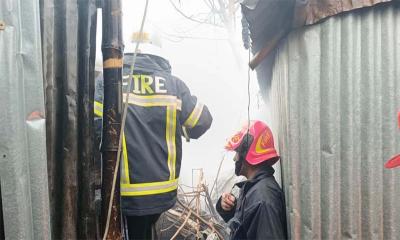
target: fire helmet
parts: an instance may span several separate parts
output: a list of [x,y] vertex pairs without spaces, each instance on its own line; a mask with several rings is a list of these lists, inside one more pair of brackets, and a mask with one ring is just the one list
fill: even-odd
[[133,33],[130,38],[130,40],[125,47],[125,53],[134,53],[136,46],[138,42],[140,43],[138,51],[138,53],[155,55],[156,56],[165,57],[165,54],[162,48],[162,37],[155,31],[147,31],[141,32],[137,31],[139,32],[133,32]]
[[278,155],[274,146],[274,141],[272,133],[270,129],[264,122],[257,120],[249,122],[251,124],[245,124],[241,130],[229,139],[229,140],[224,148],[229,151],[234,151],[243,153],[247,162],[251,165],[256,165],[264,162],[270,160],[274,159],[275,161],[270,163],[272,165],[279,159],[279,155]]
[[[392,158],[385,164],[385,168],[392,168],[399,167],[400,165],[400,154],[396,156],[395,156]],[[400,129],[400,110],[398,113],[398,125]]]

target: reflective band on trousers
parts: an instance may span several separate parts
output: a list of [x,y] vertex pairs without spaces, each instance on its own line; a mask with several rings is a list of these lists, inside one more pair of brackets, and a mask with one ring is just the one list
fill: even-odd
[[194,108],[192,112],[186,121],[185,120],[184,126],[188,128],[192,128],[196,126],[196,125],[199,120],[203,110],[204,106],[202,103],[197,102],[195,107]]
[[161,182],[144,183],[134,184],[121,184],[121,196],[138,196],[151,195],[164,193],[173,191],[177,189],[178,185],[178,179],[173,179],[175,180],[172,180]]

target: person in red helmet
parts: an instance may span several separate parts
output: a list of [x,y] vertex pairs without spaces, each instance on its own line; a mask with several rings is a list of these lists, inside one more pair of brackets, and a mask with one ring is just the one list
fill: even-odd
[[216,204],[216,208],[221,217],[227,222],[230,228],[230,239],[287,239],[287,231],[284,193],[273,176],[274,172],[272,165],[278,161],[279,157],[274,147],[274,142],[272,133],[268,126],[261,121],[252,121],[249,125],[244,127],[230,139],[225,147],[229,151],[235,151],[235,174],[238,176],[245,176],[248,180],[235,184],[234,188],[238,187],[240,192],[237,198],[231,193],[223,193]]

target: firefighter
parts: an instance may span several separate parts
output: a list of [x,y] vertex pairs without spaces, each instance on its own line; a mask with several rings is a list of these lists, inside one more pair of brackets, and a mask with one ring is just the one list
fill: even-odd
[[[212,122],[212,117],[207,107],[194,97],[184,82],[171,74],[171,67],[168,61],[159,55],[161,51],[159,39],[150,33],[134,33],[132,37],[132,47],[138,41],[142,42],[135,63],[131,89],[127,90],[130,67],[133,60],[133,48],[128,46],[128,50],[124,57],[123,80],[123,98],[125,102],[126,94],[129,90],[128,108],[122,146],[123,150],[123,157],[121,162],[120,187],[122,213],[126,217],[129,239],[149,239],[154,237],[154,225],[161,213],[175,206],[182,156],[182,135],[187,138],[196,139],[203,135],[210,127]],[[95,111],[99,111],[97,115],[101,114],[101,103],[95,103]]]
[[234,188],[239,188],[239,196],[235,197],[233,193],[223,193],[216,205],[216,209],[221,216],[228,224],[231,230],[230,239],[287,239],[285,202],[283,192],[273,176],[274,172],[272,165],[278,161],[279,157],[274,147],[274,143],[273,136],[268,126],[264,123],[260,121],[252,121],[247,128],[247,125],[229,140],[226,146],[226,150],[237,152],[234,158],[235,164],[235,174],[238,176],[245,176],[248,180],[235,184]]

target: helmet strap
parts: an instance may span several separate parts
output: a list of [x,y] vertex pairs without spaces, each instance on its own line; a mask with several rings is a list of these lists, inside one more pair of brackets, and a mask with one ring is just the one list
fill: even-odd
[[235,162],[235,175],[238,176],[242,175],[243,173],[243,169],[244,161],[245,161],[243,156],[242,154],[238,152],[237,154],[239,155],[239,159]]

